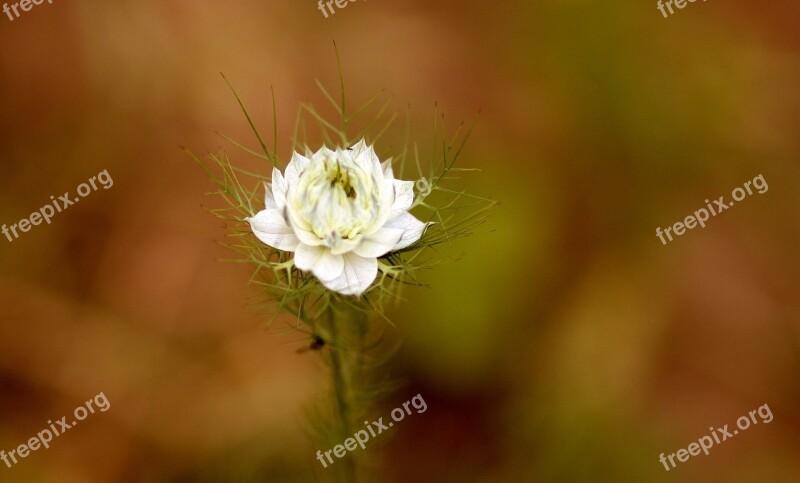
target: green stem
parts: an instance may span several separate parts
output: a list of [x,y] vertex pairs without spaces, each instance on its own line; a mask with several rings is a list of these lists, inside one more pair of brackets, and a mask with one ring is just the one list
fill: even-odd
[[[342,343],[334,311],[331,307],[328,311],[329,315],[330,344],[329,349],[331,361],[333,383],[337,410],[341,424],[340,437],[342,442],[352,436],[350,417],[348,380],[346,368],[341,353]],[[341,462],[340,471],[340,481],[347,483],[356,483],[356,467],[352,456],[348,453]]]

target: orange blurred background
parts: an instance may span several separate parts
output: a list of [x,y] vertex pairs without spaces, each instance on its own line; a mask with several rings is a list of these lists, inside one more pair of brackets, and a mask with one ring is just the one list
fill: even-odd
[[[483,171],[462,180],[469,189],[501,201],[484,233],[454,247],[461,259],[425,276],[432,288],[405,291],[406,302],[393,309],[396,337],[406,340],[392,373],[408,381],[384,406],[385,412],[420,393],[429,409],[395,426],[383,445],[367,448],[385,482],[582,482],[586,481],[799,482],[800,258],[795,255],[800,241],[800,92],[800,6],[795,2],[695,2],[665,20],[652,2],[496,2],[371,0],[352,3],[326,20],[313,1],[130,0],[77,2],[56,1],[35,7],[12,22],[0,15],[0,223],[11,225],[106,168],[115,186],[100,190],[14,241],[0,240],[0,448],[9,451],[102,390],[112,405],[10,468],[0,464],[1,482],[312,482],[316,448],[303,429],[304,409],[324,392],[328,380],[312,353],[295,354],[307,341],[284,333],[289,317],[267,329],[268,315],[250,308],[249,268],[223,262],[225,229],[204,211],[212,185],[179,147],[199,153],[226,151],[242,167],[258,164],[216,136],[215,130],[256,147],[239,107],[219,74],[230,79],[264,133],[272,132],[270,84],[276,92],[280,154],[286,158],[299,102],[325,103],[313,80],[336,87],[335,39],[354,105],[384,88],[399,110],[412,105],[412,138],[429,139],[435,103],[452,124],[482,114],[460,162]],[[665,246],[654,234],[761,173],[770,187]],[[771,424],[759,424],[668,472],[657,460],[766,403],[775,415]],[[378,154],[391,155],[403,141],[402,121],[387,132]]]

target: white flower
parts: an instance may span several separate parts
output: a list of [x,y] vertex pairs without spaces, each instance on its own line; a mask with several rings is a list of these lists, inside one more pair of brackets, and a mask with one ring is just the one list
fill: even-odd
[[362,140],[351,148],[333,151],[325,147],[307,157],[294,153],[283,174],[277,169],[273,169],[272,183],[266,185],[267,190],[264,210],[247,219],[255,235],[264,243],[279,250],[294,252],[294,264],[300,270],[312,272],[328,289],[347,295],[362,294],[376,278],[378,269],[377,258],[389,252],[409,246],[421,237],[427,225],[408,213],[413,201],[413,182],[394,179],[390,161],[380,162],[373,149]]

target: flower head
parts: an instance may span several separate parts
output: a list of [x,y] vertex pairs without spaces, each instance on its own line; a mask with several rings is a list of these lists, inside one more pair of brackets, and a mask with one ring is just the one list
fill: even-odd
[[273,168],[272,182],[266,186],[265,209],[247,219],[256,237],[266,244],[280,250],[294,252],[294,265],[301,270],[312,273],[328,289],[347,295],[362,294],[376,278],[378,269],[377,258],[410,245],[420,239],[427,225],[408,213],[414,199],[413,181],[394,180],[390,159],[381,164],[373,148],[362,140],[351,148],[331,150],[323,147],[315,153],[303,156],[295,152],[284,173]]

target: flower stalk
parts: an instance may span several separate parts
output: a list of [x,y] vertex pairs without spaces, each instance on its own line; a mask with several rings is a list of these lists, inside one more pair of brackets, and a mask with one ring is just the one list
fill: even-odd
[[[340,428],[338,441],[343,441],[352,434],[352,429],[350,401],[350,395],[351,391],[349,382],[353,375],[347,370],[344,359],[344,350],[337,319],[334,308],[330,307],[327,311],[330,336],[331,340],[329,347],[333,391],[335,395],[336,412],[338,412]],[[349,452],[342,461],[341,482],[356,482],[356,466],[354,458]]]

